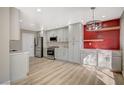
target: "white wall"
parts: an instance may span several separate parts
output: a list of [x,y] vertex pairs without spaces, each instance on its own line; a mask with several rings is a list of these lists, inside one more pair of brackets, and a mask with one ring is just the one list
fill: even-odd
[[0,84],[5,83],[8,81],[9,81],[9,8],[0,8]]
[[123,71],[122,72],[124,77],[124,11],[121,17],[120,24],[121,24],[120,35],[120,45],[122,52],[122,67]]

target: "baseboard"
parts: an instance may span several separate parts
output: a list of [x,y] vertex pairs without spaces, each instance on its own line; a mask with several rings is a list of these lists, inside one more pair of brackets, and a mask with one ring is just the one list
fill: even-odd
[[7,81],[1,84],[0,85],[10,85],[10,81]]

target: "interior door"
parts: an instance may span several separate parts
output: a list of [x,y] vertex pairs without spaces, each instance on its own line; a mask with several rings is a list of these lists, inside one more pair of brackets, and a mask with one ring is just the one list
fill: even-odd
[[34,34],[30,33],[22,33],[22,50],[24,51],[28,51],[29,52],[29,56],[33,57],[34,55]]

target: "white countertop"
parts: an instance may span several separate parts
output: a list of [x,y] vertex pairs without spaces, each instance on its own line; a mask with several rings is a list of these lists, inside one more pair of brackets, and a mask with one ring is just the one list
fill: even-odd
[[19,54],[30,53],[28,51],[24,51],[18,50],[20,51],[14,51],[10,52],[10,55],[15,55]]
[[81,53],[83,53],[83,50],[84,51],[89,52],[102,51],[106,51],[107,53],[107,51],[112,53],[113,56],[121,56],[121,50],[111,50],[99,49],[80,49],[82,52]]

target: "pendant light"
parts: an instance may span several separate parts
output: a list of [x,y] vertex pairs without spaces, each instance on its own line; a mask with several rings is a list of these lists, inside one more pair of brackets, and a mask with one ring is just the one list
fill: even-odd
[[97,31],[101,29],[102,27],[102,22],[100,20],[96,20],[94,19],[95,17],[95,12],[94,14],[95,7],[91,7],[92,15],[93,13],[92,17],[92,21],[90,21],[86,23],[86,27],[87,31]]

